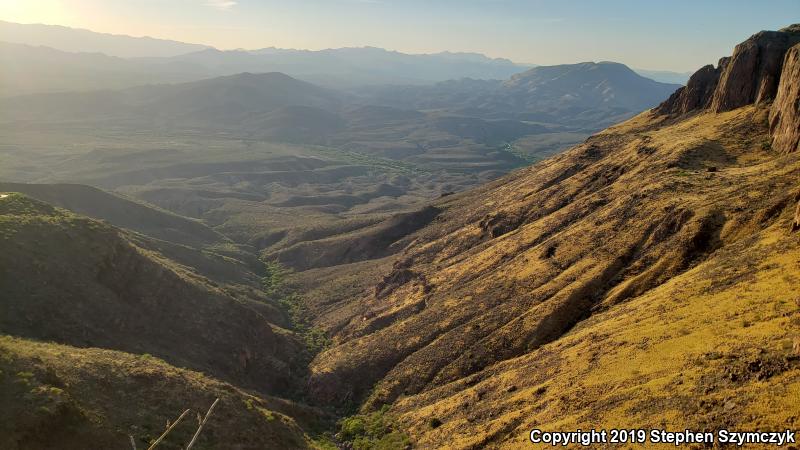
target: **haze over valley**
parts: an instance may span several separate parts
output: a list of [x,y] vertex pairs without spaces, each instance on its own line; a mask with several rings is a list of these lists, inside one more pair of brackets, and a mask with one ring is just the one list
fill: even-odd
[[[800,25],[784,24],[770,31],[716,24],[714,30],[739,36],[698,70],[635,69],[617,60],[577,61],[577,47],[558,64],[523,63],[470,51],[413,52],[362,45],[300,51],[273,46],[223,49],[174,37],[216,23],[237,37],[254,32],[240,12],[290,14],[291,4],[207,1],[199,11],[141,4],[116,0],[112,6],[81,0],[84,7],[57,26],[0,21],[0,384],[0,449],[160,448],[417,449],[544,448],[530,430],[622,429],[783,431],[800,429],[800,184]],[[599,55],[622,34],[633,65],[654,61],[638,52],[642,30],[628,20],[601,15],[577,37]],[[447,12],[454,29],[479,22],[507,41],[520,24],[501,11],[531,6],[514,1],[490,7],[467,2]],[[318,31],[336,43],[343,32],[367,33],[386,8],[396,8],[398,27],[412,26],[404,15],[409,6],[359,1],[349,23],[340,17]],[[78,27],[105,12],[110,23],[128,13],[129,24],[174,20],[176,34],[165,39],[101,33]],[[653,53],[678,45],[673,24],[652,17]],[[17,7],[1,19],[57,12],[55,3],[44,1],[35,8]],[[536,21],[543,30],[584,16],[580,11]],[[572,25],[565,23],[551,46],[569,49]],[[418,7],[426,24],[441,14],[439,3]],[[651,6],[617,7],[619,14],[649,14]],[[553,54],[541,41],[530,41],[545,60]],[[542,11],[565,13],[555,3],[541,2]],[[766,23],[753,11],[741,24]],[[307,16],[310,24],[326,6],[316,5]],[[388,40],[396,30],[374,34]]]
[[[180,83],[143,85],[121,89],[85,90],[14,95],[0,98],[5,160],[0,176],[7,181],[34,183],[80,183],[115,191],[188,217],[200,219],[241,244],[252,245],[256,252],[273,252],[305,243],[309,239],[277,239],[282,235],[304,235],[303,228],[317,229],[313,241],[370,225],[392,214],[416,210],[425,201],[474,186],[553,154],[586,138],[591,133],[657,104],[678,87],[644,78],[622,64],[605,62],[531,68],[526,70],[507,61],[493,60],[477,55],[451,54],[412,56],[375,49],[347,49],[324,52],[223,52],[207,49],[174,58],[190,61],[217,61],[221,73],[244,70],[248,72]],[[101,54],[69,53],[36,46],[33,52],[58,53],[59,59],[47,55],[36,66],[13,53],[6,56],[21,72],[11,72],[5,80],[35,80],[27,71],[46,76],[45,80],[73,79],[60,73],[87,59],[96,60],[105,72],[90,65],[86,70],[126,84],[139,75],[109,72],[108,61],[129,62]],[[338,70],[372,74],[370,85],[353,88],[317,85],[279,72],[261,72],[263,68],[283,67],[275,56],[296,61],[286,64],[302,73],[332,71],[323,77],[334,81]],[[109,48],[109,36],[57,28],[63,41],[65,34],[96,49]],[[400,65],[429,84],[390,84],[399,73],[392,64]],[[15,40],[52,32],[51,27],[13,26]],[[153,41],[126,37],[125,48],[142,47],[152,52]],[[187,70],[197,77],[197,66],[189,65]],[[360,81],[348,73],[351,83]]]

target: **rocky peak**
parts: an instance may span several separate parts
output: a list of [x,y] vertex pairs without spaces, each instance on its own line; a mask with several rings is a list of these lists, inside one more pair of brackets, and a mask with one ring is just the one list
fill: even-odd
[[759,104],[773,100],[778,92],[784,58],[789,48],[800,42],[800,24],[795,24],[777,31],[761,31],[736,46],[731,57],[721,59],[716,69],[710,65],[703,67],[694,74],[685,86],[677,90],[670,98],[655,109],[656,113],[669,115],[682,114],[696,110],[709,109],[715,112],[727,111],[750,104]]
[[654,109],[655,113],[665,115],[680,115],[699,110],[710,110],[714,112],[728,111],[750,104],[760,104],[772,102],[769,115],[770,133],[773,148],[782,153],[796,152],[800,143],[800,24],[794,24],[777,31],[761,31],[736,46],[731,57],[721,59],[716,68],[708,64],[692,75],[686,85],[677,90],[664,102]]
[[682,114],[690,111],[702,109],[707,109],[710,105],[721,74],[727,63],[730,58],[721,58],[716,68],[712,65],[706,65],[693,74],[689,79],[686,85],[677,90],[664,102],[655,109],[659,114]]
[[[800,33],[793,31],[783,32],[762,31],[752,36],[741,44],[737,45],[731,58],[721,76],[711,104],[711,109],[716,112],[727,111],[750,104],[757,104],[769,101],[775,98],[778,88],[784,57],[789,48],[800,42]],[[791,27],[786,29],[795,29]]]

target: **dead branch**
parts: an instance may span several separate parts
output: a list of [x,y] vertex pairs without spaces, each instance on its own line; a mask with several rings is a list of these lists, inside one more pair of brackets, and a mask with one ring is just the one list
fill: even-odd
[[202,421],[199,420],[200,418],[198,414],[199,425],[193,437],[187,446],[185,450],[190,450],[195,443],[203,428],[205,424],[209,418],[220,399],[218,397],[212,404],[206,414]]
[[191,410],[187,409],[170,425],[168,427],[164,432],[147,450],[152,450],[166,437],[169,432],[171,432],[190,411]]

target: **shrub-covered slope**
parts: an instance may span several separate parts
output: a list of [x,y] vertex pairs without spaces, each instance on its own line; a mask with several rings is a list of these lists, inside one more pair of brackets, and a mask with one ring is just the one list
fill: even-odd
[[214,282],[167,259],[160,254],[134,244],[128,234],[105,223],[74,214],[13,192],[0,198],[0,290],[3,296],[0,305],[0,333],[63,343],[79,347],[100,347],[141,354],[153,354],[175,365],[202,371],[232,382],[268,393],[285,392],[293,387],[302,372],[302,346],[292,332],[270,323],[268,308],[216,287]]
[[39,343],[18,338],[0,337],[0,438],[0,447],[10,450],[46,448],[50,449],[131,448],[130,439],[140,448],[147,448],[164,430],[167,423],[174,422],[185,409],[192,410],[159,445],[159,449],[182,449],[188,443],[197,427],[196,414],[204,414],[215,398],[220,400],[193,449],[216,449],[313,448],[314,444],[299,427],[317,427],[318,416],[315,411],[281,400],[256,396],[197,372],[177,368],[149,355],[136,355],[100,349],[83,349],[55,344]]

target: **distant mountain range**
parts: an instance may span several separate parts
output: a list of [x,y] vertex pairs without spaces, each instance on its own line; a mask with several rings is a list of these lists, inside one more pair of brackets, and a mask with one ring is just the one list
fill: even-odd
[[14,43],[48,47],[68,52],[83,52],[98,53],[125,58],[146,57],[169,57],[202,50],[208,48],[208,46],[148,37],[135,37],[102,33],[86,30],[54,25],[32,24],[21,24],[4,21],[0,21],[0,41]]
[[[435,114],[437,124],[448,127],[452,119],[442,122],[442,116],[468,117],[491,121],[508,120],[521,122],[514,129],[521,130],[531,128],[522,122],[597,129],[656,105],[679,87],[644,78],[622,64],[604,62],[537,67],[513,76],[506,81],[464,79],[425,86],[412,85],[365,88],[349,92],[322,87],[275,72],[260,74],[245,73],[185,83],[142,86],[120,90],[37,94],[6,99],[0,121],[73,122],[99,122],[141,126],[163,124],[173,127],[202,127],[207,129],[234,130],[249,136],[255,134],[262,137],[265,129],[281,130],[297,124],[306,124],[298,135],[308,141],[343,129],[353,115],[352,109],[373,105],[401,111],[424,111]],[[418,122],[425,113],[403,117],[404,122]],[[472,123],[454,134],[462,135],[478,124]],[[517,137],[528,132],[511,133]],[[508,131],[508,122],[500,126]],[[315,122],[324,129],[314,129]],[[270,115],[280,109],[278,117]]]
[[[282,72],[299,79],[330,87],[355,87],[365,85],[423,85],[454,79],[506,79],[534,66],[518,64],[503,58],[490,58],[480,54],[448,52],[414,55],[372,47],[329,49],[317,51],[268,48],[253,50],[218,50],[208,46],[142,37],[119,36],[50,25],[26,25],[0,21],[0,62],[4,67],[5,75],[0,82],[0,96],[45,92],[100,89],[115,89],[147,84],[185,82],[246,72]],[[669,72],[641,71],[645,75],[659,81],[684,83],[688,75]]]
[[601,124],[607,125],[623,119],[635,112],[650,108],[668,96],[680,85],[660,83],[639,75],[625,65],[611,62],[585,63],[537,67],[513,76],[506,81],[463,79],[444,82],[429,86],[379,87],[366,91],[372,103],[412,109],[438,110],[444,109],[457,114],[498,119],[508,119],[577,125],[582,126]]
[[662,70],[656,70],[638,69],[634,68],[633,70],[643,76],[660,82],[685,85],[692,74],[692,71],[684,72],[677,72]]

